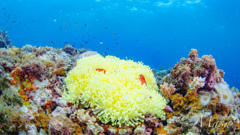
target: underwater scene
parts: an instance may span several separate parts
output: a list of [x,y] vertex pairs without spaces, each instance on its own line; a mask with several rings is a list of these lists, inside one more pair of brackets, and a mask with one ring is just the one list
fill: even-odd
[[88,0],[0,0],[0,135],[7,135],[209,135],[240,135],[240,95],[239,91],[240,85],[239,81],[240,75],[240,0],[234,0]]

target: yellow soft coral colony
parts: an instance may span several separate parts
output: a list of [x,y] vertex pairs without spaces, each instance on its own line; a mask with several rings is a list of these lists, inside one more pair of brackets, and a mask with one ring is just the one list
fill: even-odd
[[144,65],[140,62],[137,63],[130,60],[126,61],[112,56],[103,57],[99,55],[92,55],[94,56],[85,57],[77,61],[77,66],[68,73],[66,80],[66,86],[68,90],[64,92],[63,97],[64,99],[73,103],[78,103],[79,99],[87,106],[93,107],[97,110],[99,110],[97,116],[103,123],[111,122],[113,126],[117,124],[120,126],[124,124],[133,126],[139,124],[141,120],[140,117],[149,112],[161,118],[164,118],[164,112],[162,111],[166,105],[166,100],[157,92],[157,88],[156,81],[152,72],[149,67]]

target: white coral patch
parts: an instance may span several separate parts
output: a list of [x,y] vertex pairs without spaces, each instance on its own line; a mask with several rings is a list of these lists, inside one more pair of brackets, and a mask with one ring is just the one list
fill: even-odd
[[221,82],[219,83],[217,83],[214,87],[218,94],[219,94],[220,102],[220,103],[227,104],[232,104],[234,103],[234,99],[232,91],[229,89],[229,85],[225,83]]
[[189,82],[189,87],[191,90],[195,90],[195,91],[199,89],[200,88],[204,87],[205,85],[205,79],[207,78],[198,77],[194,77],[194,78],[190,84]]

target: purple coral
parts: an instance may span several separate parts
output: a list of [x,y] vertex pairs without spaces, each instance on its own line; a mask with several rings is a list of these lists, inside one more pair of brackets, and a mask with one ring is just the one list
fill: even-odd
[[215,60],[211,55],[205,55],[201,57],[203,58],[197,58],[198,54],[197,55],[197,50],[193,49],[192,49],[188,56],[190,57],[188,58],[181,58],[180,63],[176,64],[170,72],[170,75],[166,77],[162,80],[168,83],[172,83],[179,92],[180,89],[180,93],[186,93],[186,89],[188,89],[189,83],[193,81],[194,77],[199,77],[206,78],[205,82],[205,86],[200,89],[206,89],[204,90],[210,91],[214,89],[214,85],[217,83],[221,82],[223,79],[224,73],[223,71],[218,69],[216,65]]
[[147,126],[148,124],[148,127],[154,127],[152,128],[157,127],[159,126],[158,118],[154,116],[156,115],[149,113],[148,112],[145,116],[144,121]]

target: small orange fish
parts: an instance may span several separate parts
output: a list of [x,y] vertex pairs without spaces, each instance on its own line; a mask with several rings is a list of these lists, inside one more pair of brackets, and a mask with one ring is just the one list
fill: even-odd
[[146,81],[143,75],[141,74],[138,76],[140,77],[139,80],[140,80],[142,85],[145,84],[147,85]]
[[106,72],[106,70],[102,69],[96,69],[96,71],[100,71],[98,72],[103,71],[104,71],[104,75]]
[[193,81],[190,79],[188,79],[188,82],[191,83]]
[[153,70],[152,73],[154,73]]

